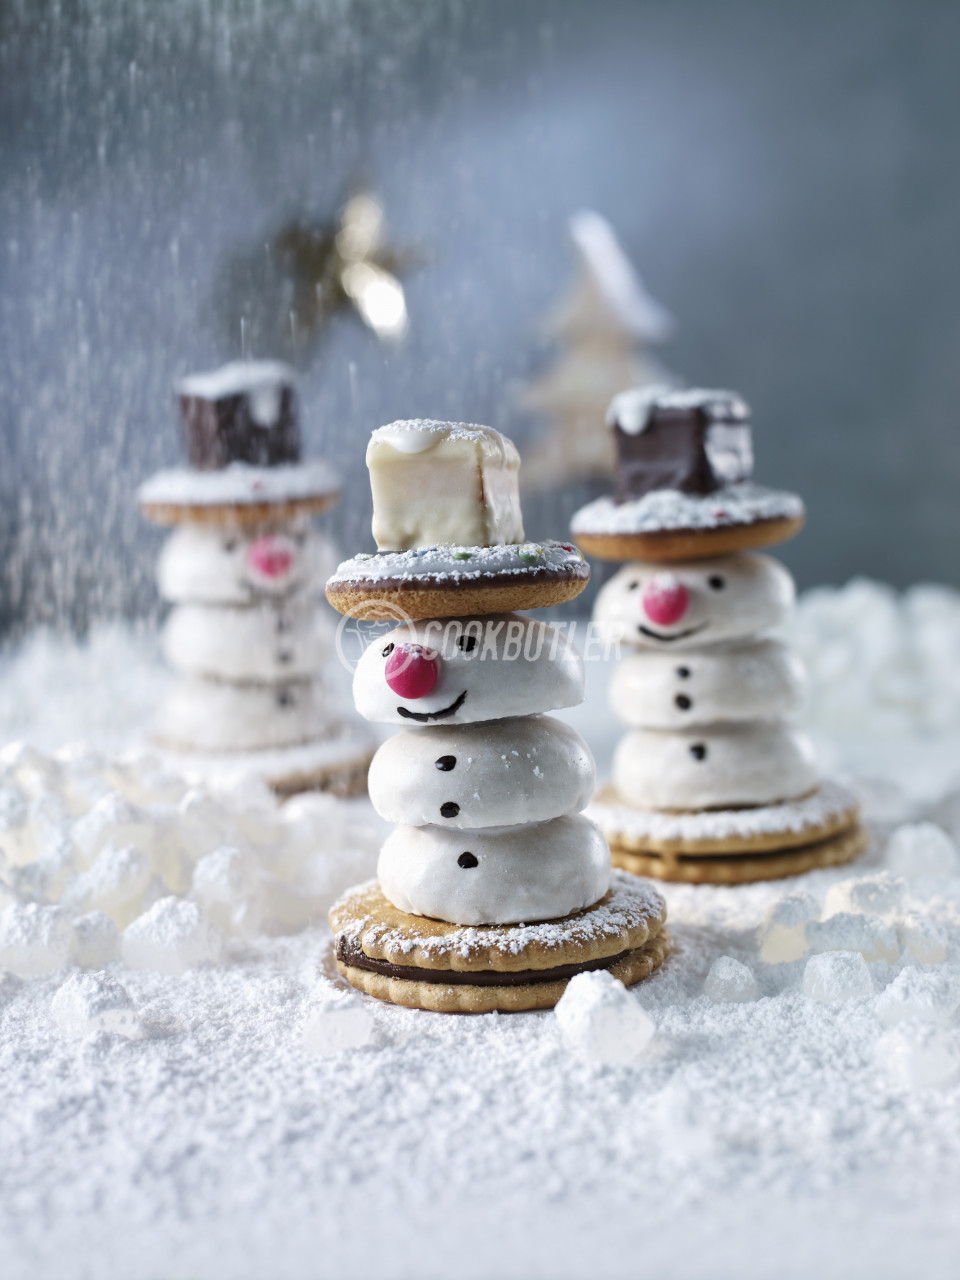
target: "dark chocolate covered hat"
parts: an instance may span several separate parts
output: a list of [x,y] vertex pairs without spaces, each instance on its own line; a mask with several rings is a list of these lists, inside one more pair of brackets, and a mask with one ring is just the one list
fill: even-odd
[[211,372],[193,375],[182,380],[176,388],[190,467],[206,471],[222,469],[232,463],[269,467],[300,462],[300,437],[297,400],[292,369],[280,362],[244,361],[228,364]]
[[614,434],[618,454],[616,502],[621,504],[656,490],[666,489],[704,496],[728,485],[751,478],[753,462],[749,406],[736,394],[726,390],[678,389],[655,385],[633,389],[616,396],[608,409],[607,422]]

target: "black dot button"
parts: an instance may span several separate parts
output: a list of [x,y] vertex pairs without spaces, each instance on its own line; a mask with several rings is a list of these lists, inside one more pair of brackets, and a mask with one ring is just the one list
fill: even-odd
[[458,858],[458,866],[464,869],[475,868],[478,864],[478,860],[476,856],[470,852],[463,852]]
[[679,679],[688,679],[691,675],[691,671],[689,667],[682,665],[676,668],[676,674]]
[[454,802],[444,802],[440,807],[441,816],[448,819],[456,817],[460,811],[460,806]]
[[291,707],[295,701],[293,692],[288,689],[282,688],[277,690],[276,695],[276,706],[283,708]]
[[705,744],[701,743],[696,743],[689,746],[690,753],[695,760],[702,761],[707,757],[707,748]]
[[678,709],[684,711],[691,709],[692,705],[692,700],[687,696],[683,694],[677,694],[674,700]]
[[454,769],[456,764],[456,757],[453,755],[443,755],[435,761],[436,768],[440,771],[450,771]]

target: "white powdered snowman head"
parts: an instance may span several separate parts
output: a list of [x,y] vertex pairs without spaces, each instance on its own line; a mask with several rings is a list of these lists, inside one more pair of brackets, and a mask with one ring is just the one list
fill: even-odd
[[173,602],[246,604],[261,598],[280,597],[322,579],[324,542],[303,521],[276,531],[249,531],[196,524],[181,525],[171,534],[162,551],[158,566],[159,589],[164,598]]
[[625,566],[604,586],[597,599],[594,616],[615,640],[640,646],[676,650],[689,649],[747,637],[779,626],[787,620],[794,601],[794,586],[788,571],[770,557],[742,551],[731,555],[674,563],[632,563]]
[[579,704],[583,697],[584,679],[582,659],[563,633],[536,620],[510,614],[468,619],[422,620],[401,625],[369,647],[361,658],[354,677],[353,692],[357,710],[368,720],[407,725],[450,725],[542,713]]

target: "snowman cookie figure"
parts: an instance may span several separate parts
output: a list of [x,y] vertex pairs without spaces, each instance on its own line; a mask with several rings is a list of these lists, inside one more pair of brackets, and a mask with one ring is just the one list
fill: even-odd
[[173,757],[182,771],[199,775],[243,769],[258,773],[282,795],[314,787],[348,795],[362,791],[374,743],[367,731],[344,722],[333,707],[319,675],[333,650],[334,629],[318,612],[316,595],[334,560],[331,545],[311,527],[310,517],[338,500],[338,479],[324,462],[301,463],[296,395],[289,368],[272,362],[243,362],[186,379],[176,388],[190,466],[158,473],[139,488],[138,498],[143,514],[156,523],[173,527],[159,560],[158,581],[162,596],[173,604],[163,632],[164,655],[178,677],[169,691],[155,727],[156,744]]
[[519,458],[512,443],[488,427],[415,420],[375,430],[368,448],[378,555],[360,555],[340,566],[327,585],[327,598],[342,612],[400,622],[366,649],[355,672],[354,699],[362,716],[400,729],[376,752],[369,773],[370,798],[380,815],[397,824],[379,854],[378,879],[347,893],[331,910],[337,968],[351,985],[393,1003],[443,1012],[515,1011],[553,1007],[576,972],[604,968],[629,985],[652,973],[666,955],[665,903],[650,885],[611,869],[609,849],[599,829],[581,813],[593,790],[595,764],[582,738],[548,713],[583,700],[583,661],[560,630],[514,613],[574,598],[587,584],[590,568],[572,544],[525,542],[516,484]]
[[752,447],[748,406],[727,391],[675,390],[653,387],[625,393],[613,400],[608,417],[619,450],[618,495],[592,503],[573,517],[577,543],[601,557],[629,560],[598,595],[594,617],[630,651],[613,675],[610,702],[629,729],[615,751],[612,781],[587,809],[610,841],[614,865],[667,880],[732,883],[775,878],[852,860],[867,844],[854,797],[839,785],[821,779],[812,745],[788,720],[802,698],[804,671],[778,635],[795,601],[793,581],[781,563],[753,549],[792,537],[804,524],[801,499],[751,484]]

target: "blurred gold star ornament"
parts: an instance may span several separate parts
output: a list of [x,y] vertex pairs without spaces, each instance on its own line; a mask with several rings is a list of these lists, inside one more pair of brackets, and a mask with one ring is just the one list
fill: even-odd
[[384,342],[398,341],[408,329],[408,313],[400,272],[413,263],[412,254],[390,248],[386,242],[384,209],[379,200],[366,191],[352,195],[343,205],[333,226],[295,219],[287,223],[267,239],[264,248],[237,257],[226,270],[220,291],[220,310],[231,335],[244,334],[245,356],[262,351],[301,364],[307,362],[328,322],[342,310],[351,310]]

